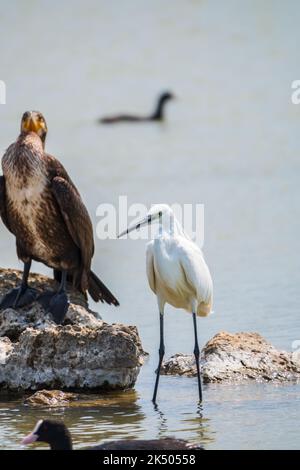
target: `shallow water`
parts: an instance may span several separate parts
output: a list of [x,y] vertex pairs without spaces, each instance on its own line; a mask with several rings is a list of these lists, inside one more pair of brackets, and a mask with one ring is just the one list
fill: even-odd
[[[214,279],[215,295],[214,316],[199,320],[199,338],[202,345],[217,331],[258,331],[280,348],[291,350],[293,341],[300,340],[299,201],[299,120],[300,106],[291,104],[291,82],[298,78],[298,55],[300,6],[299,2],[255,1],[199,2],[174,0],[171,8],[162,8],[159,1],[146,2],[130,1],[119,2],[73,1],[71,16],[68,2],[54,1],[46,5],[33,1],[16,1],[1,7],[0,78],[7,84],[7,105],[0,105],[0,144],[3,151],[16,137],[21,113],[27,109],[40,109],[46,116],[49,128],[48,151],[60,157],[81,191],[96,227],[96,208],[102,201],[117,204],[119,195],[128,195],[128,203],[205,203],[205,234],[204,251]],[[144,348],[152,354],[140,374],[134,391],[112,395],[106,406],[73,407],[54,411],[70,426],[77,447],[107,439],[172,435],[203,443],[206,448],[299,448],[300,385],[291,384],[278,386],[257,384],[235,386],[205,385],[203,410],[197,410],[197,381],[187,378],[162,377],[159,392],[159,412],[152,409],[151,399],[158,344],[158,316],[155,298],[148,288],[145,272],[144,242],[129,240],[96,240],[95,270],[117,295],[121,303],[121,308],[97,307],[104,319],[138,325]],[[36,419],[53,414],[53,410],[31,410],[16,399],[0,398],[0,440],[2,448],[17,448],[22,435],[33,427]],[[148,112],[157,93],[168,88],[175,92],[179,99],[168,105],[166,124],[99,126],[95,122],[100,115],[117,111]],[[193,336],[191,316],[167,307],[166,312],[166,354],[193,351]],[[1,224],[0,229],[1,266],[19,267],[12,237]],[[46,267],[35,264],[35,271],[47,273]]]

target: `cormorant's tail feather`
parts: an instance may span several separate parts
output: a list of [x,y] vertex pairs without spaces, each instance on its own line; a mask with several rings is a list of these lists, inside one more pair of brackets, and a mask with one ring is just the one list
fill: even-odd
[[95,302],[102,301],[100,302],[105,302],[110,305],[112,304],[116,306],[120,306],[118,301],[110,291],[96,275],[93,271],[90,271],[89,276],[89,284],[88,291],[92,298]]

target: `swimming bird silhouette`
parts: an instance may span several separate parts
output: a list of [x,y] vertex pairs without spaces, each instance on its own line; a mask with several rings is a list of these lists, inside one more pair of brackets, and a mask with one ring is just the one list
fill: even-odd
[[[44,442],[50,445],[51,450],[72,450],[73,448],[71,434],[63,422],[51,420],[41,420],[36,423],[34,430],[21,441],[24,446],[36,442]],[[184,449],[203,450],[199,445],[189,443],[185,440],[172,438],[162,438],[164,439],[146,440],[125,440],[111,441],[98,445],[87,448],[86,450],[175,450]]]
[[164,109],[165,111],[165,106],[167,102],[175,97],[171,92],[163,92],[159,97],[154,112],[147,116],[140,116],[128,114],[123,114],[112,116],[104,117],[99,119],[99,122],[103,124],[111,124],[121,122],[140,122],[163,121],[165,116]]

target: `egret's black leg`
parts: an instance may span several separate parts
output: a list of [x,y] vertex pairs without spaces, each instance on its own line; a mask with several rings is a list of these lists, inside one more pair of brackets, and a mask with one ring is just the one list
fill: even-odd
[[154,391],[152,401],[155,405],[156,399],[158,386],[160,374],[160,371],[163,359],[165,353],[164,338],[164,314],[160,312],[160,337],[159,356],[159,360],[158,367],[156,371],[156,378]]
[[200,358],[200,353],[198,341],[197,332],[197,324],[196,315],[194,312],[193,314],[194,334],[195,338],[195,342],[194,353],[197,371],[198,384],[199,396],[199,401],[201,404],[202,400],[202,387],[201,383],[200,366],[199,360]]
[[41,294],[38,300],[46,311],[51,313],[56,324],[60,324],[62,323],[68,310],[69,302],[66,291],[67,271],[61,271],[61,280],[59,288],[57,292],[48,291]]
[[24,267],[21,284],[19,287],[11,289],[3,298],[0,304],[0,309],[13,308],[22,307],[27,305],[31,303],[36,299],[38,295],[38,290],[28,287],[28,279],[31,266],[31,260],[25,263],[24,262]]

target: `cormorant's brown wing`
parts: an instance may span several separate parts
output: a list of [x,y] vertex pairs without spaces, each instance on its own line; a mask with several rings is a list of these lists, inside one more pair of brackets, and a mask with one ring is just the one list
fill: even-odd
[[87,277],[90,271],[91,265],[91,261],[94,251],[93,230],[91,221],[87,210],[83,203],[78,191],[62,164],[54,157],[48,154],[44,154],[44,158],[48,169],[48,176],[51,183],[52,191],[59,206],[60,210],[69,232],[74,242],[80,250],[83,272],[87,275],[81,282],[81,287],[85,290],[88,285],[88,281]]
[[[52,190],[70,234],[73,240],[80,250],[84,277],[81,281],[81,286],[83,291],[87,289],[95,302],[102,301],[116,306],[120,304],[115,297],[97,276],[91,270],[91,261],[94,251],[93,230],[91,221],[88,212],[81,199],[80,194],[61,163],[50,155],[44,153],[44,157],[47,162],[48,172],[48,176],[52,184]],[[54,271],[55,278],[59,281],[60,273]]]
[[5,180],[4,176],[0,176],[0,215],[2,219],[3,222],[10,232],[9,222],[8,221],[6,207],[6,195],[5,184]]
[[66,224],[69,232],[74,242],[79,247],[81,254],[82,264],[89,274],[91,263],[91,261],[94,251],[93,230],[91,221],[88,213],[77,191],[70,182],[66,181],[63,177],[57,176],[52,179],[52,190],[60,209],[61,213]]
[[61,177],[69,183],[78,195],[79,196],[80,196],[78,191],[75,185],[69,176],[66,170],[62,164],[56,158],[49,154],[45,153],[43,158],[46,162],[47,170],[48,168],[48,176],[51,181],[56,177]]

